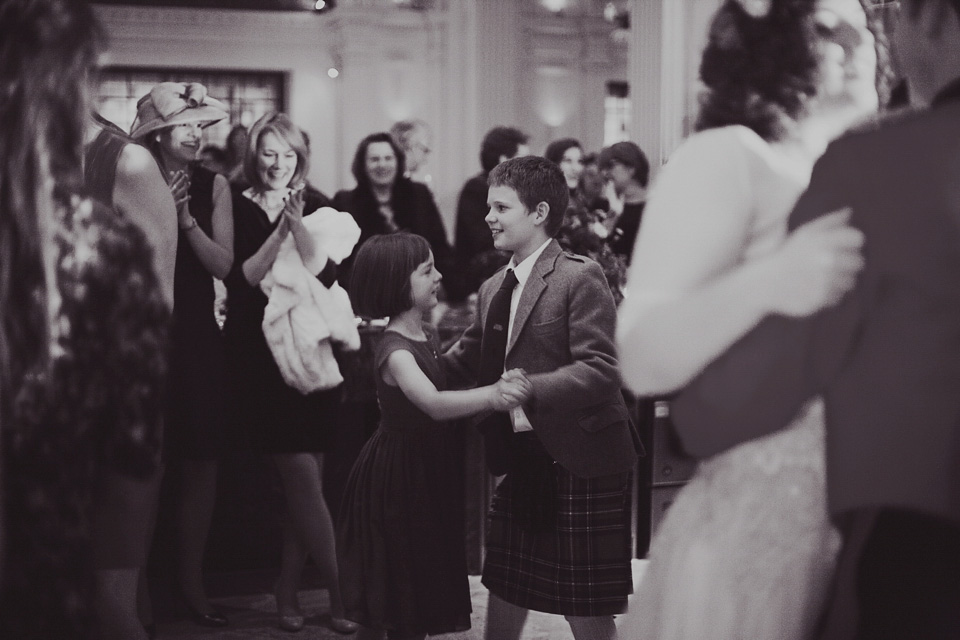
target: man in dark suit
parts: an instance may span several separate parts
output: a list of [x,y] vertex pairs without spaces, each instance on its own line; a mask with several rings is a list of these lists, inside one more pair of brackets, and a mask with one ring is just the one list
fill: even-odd
[[960,0],[903,0],[894,40],[918,110],[896,114],[834,142],[816,165],[809,187],[790,217],[790,229],[839,208],[852,208],[851,223],[864,232],[866,265],[854,290],[837,306],[805,319],[769,318],[704,371],[675,401],[671,415],[689,452],[704,457],[786,425],[806,399],[820,393],[826,402],[828,503],[845,539],[832,598],[823,624],[822,637],[880,640],[898,638],[960,638]]

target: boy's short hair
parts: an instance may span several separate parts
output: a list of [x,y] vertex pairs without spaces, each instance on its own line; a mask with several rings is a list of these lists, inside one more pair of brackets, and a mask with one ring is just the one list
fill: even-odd
[[426,239],[418,235],[406,232],[372,236],[361,245],[355,257],[349,285],[351,301],[355,312],[363,318],[380,318],[397,315],[413,307],[409,276],[429,258],[430,246]]
[[557,164],[538,156],[524,156],[507,160],[494,168],[489,175],[488,182],[489,187],[505,186],[513,189],[526,208],[532,212],[540,202],[544,202],[550,207],[545,229],[549,237],[553,237],[557,234],[562,224],[569,200],[569,189],[562,171]]

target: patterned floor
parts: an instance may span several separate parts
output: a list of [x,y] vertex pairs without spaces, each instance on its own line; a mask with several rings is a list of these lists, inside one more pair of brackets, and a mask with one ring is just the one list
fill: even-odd
[[[279,630],[276,626],[275,602],[272,595],[259,595],[216,599],[215,604],[231,619],[231,625],[223,630],[209,630],[197,626],[188,620],[160,621],[157,637],[161,640],[190,640],[202,638],[213,640],[245,640],[282,638],[288,640],[324,640],[350,638],[332,631],[324,624],[329,605],[326,590],[314,590],[301,593],[301,603],[305,611],[310,617],[304,630],[298,633],[290,633]],[[572,637],[566,623],[562,617],[533,612],[529,615],[522,640],[562,640]],[[447,640],[482,640],[486,611],[487,591],[480,583],[479,576],[471,576],[470,580],[473,606],[472,629],[466,632],[435,637]],[[646,564],[644,560],[634,560],[634,584],[638,585]]]

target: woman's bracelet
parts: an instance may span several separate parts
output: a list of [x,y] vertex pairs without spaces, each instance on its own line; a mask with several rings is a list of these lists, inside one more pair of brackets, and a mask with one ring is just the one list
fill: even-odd
[[180,223],[179,226],[181,230],[188,231],[198,226],[198,223],[195,217],[189,215],[189,220],[186,224]]

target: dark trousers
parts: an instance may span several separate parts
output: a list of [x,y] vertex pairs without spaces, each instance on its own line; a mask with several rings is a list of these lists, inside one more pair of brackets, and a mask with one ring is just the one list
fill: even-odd
[[844,525],[845,540],[832,599],[828,607],[825,629],[819,640],[855,639],[860,640],[960,640],[960,526],[936,517],[906,510],[888,508],[853,514]]

